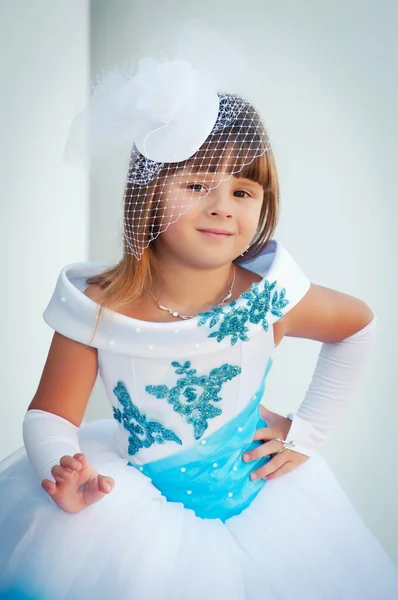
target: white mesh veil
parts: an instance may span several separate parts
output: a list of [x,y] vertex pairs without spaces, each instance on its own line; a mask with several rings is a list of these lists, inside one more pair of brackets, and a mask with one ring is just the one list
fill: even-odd
[[124,251],[133,254],[139,261],[145,248],[183,214],[221,183],[264,154],[271,146],[259,114],[252,104],[239,95],[215,89],[213,80],[184,60],[168,60],[159,62],[151,58],[144,58],[138,62],[138,73],[130,74],[119,69],[110,70],[95,87],[88,108],[77,116],[72,125],[64,157],[70,162],[83,163],[99,173],[104,166],[101,160],[115,153],[122,145],[126,149],[122,163],[124,196],[123,223]]

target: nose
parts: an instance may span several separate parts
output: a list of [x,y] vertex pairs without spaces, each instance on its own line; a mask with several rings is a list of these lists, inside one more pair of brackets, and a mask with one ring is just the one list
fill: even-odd
[[206,211],[209,216],[219,216],[225,218],[232,218],[233,214],[233,207],[232,200],[229,195],[229,193],[222,189],[222,185],[210,191],[207,197],[206,207]]

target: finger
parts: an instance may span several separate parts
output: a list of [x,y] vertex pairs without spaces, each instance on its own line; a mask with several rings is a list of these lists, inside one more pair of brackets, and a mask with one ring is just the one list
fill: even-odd
[[115,484],[114,480],[110,477],[107,477],[102,475],[98,475],[98,487],[101,492],[106,493],[110,493],[113,489]]
[[78,460],[75,458],[71,456],[63,456],[60,460],[60,465],[68,469],[72,472],[80,471],[82,468],[82,463]]
[[260,413],[262,418],[266,421],[270,414],[270,411],[265,407],[261,404],[260,405]]
[[245,462],[250,462],[257,459],[273,454],[279,453],[282,447],[282,443],[278,441],[269,441],[258,446],[250,452],[244,452],[241,459]]
[[292,461],[288,461],[278,469],[268,476],[267,475],[267,480],[271,480],[279,477],[285,474],[294,470],[298,465],[296,464]]
[[265,427],[263,428],[257,428],[254,435],[253,440],[270,440],[275,437],[278,437],[275,429],[271,427]]
[[268,478],[269,475],[278,469],[289,460],[282,456],[283,453],[277,455],[264,465],[257,469],[252,472],[249,479],[255,480],[261,478]]
[[41,483],[42,488],[51,496],[55,495],[57,491],[57,489],[56,484],[52,481],[48,479],[44,479]]
[[85,454],[81,453],[78,453],[74,455],[74,458],[78,460],[81,464],[83,468],[87,468],[89,465],[88,460]]
[[72,472],[59,465],[55,465],[51,470],[51,474],[52,474],[57,483],[60,482],[64,482],[69,481],[72,476],[73,478]]

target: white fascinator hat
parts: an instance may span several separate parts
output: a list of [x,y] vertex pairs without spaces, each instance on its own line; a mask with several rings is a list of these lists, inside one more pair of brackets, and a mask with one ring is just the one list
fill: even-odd
[[[201,27],[187,28],[181,32],[174,50],[162,54],[162,59],[146,56],[139,57],[129,68],[114,67],[97,77],[88,106],[75,116],[71,126],[65,149],[65,161],[88,168],[94,177],[102,177],[107,168],[115,168],[115,156],[119,175],[123,180],[124,192],[123,227],[124,251],[132,253],[139,261],[146,247],[182,215],[224,180],[235,174],[271,148],[270,142],[258,110],[243,96],[235,91],[237,87],[250,89],[250,71],[244,58],[228,41],[217,34],[218,59],[204,60],[204,48],[209,46],[209,36],[214,41],[214,34]],[[198,173],[202,178],[200,191],[190,189]]]

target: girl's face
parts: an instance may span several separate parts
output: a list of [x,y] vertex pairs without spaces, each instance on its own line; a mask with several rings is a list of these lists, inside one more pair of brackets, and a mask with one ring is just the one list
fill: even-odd
[[[191,207],[186,213],[180,216],[176,222],[171,224],[156,240],[155,249],[164,257],[170,258],[174,256],[183,262],[202,267],[214,267],[230,262],[240,255],[249,245],[256,233],[262,206],[264,191],[261,185],[248,179],[231,176],[226,180],[227,174],[203,173],[192,173],[178,177],[178,182],[170,179],[164,190],[166,212],[172,211],[173,198],[176,206]],[[219,181],[218,187],[213,187]],[[210,184],[213,188],[209,189]]]

